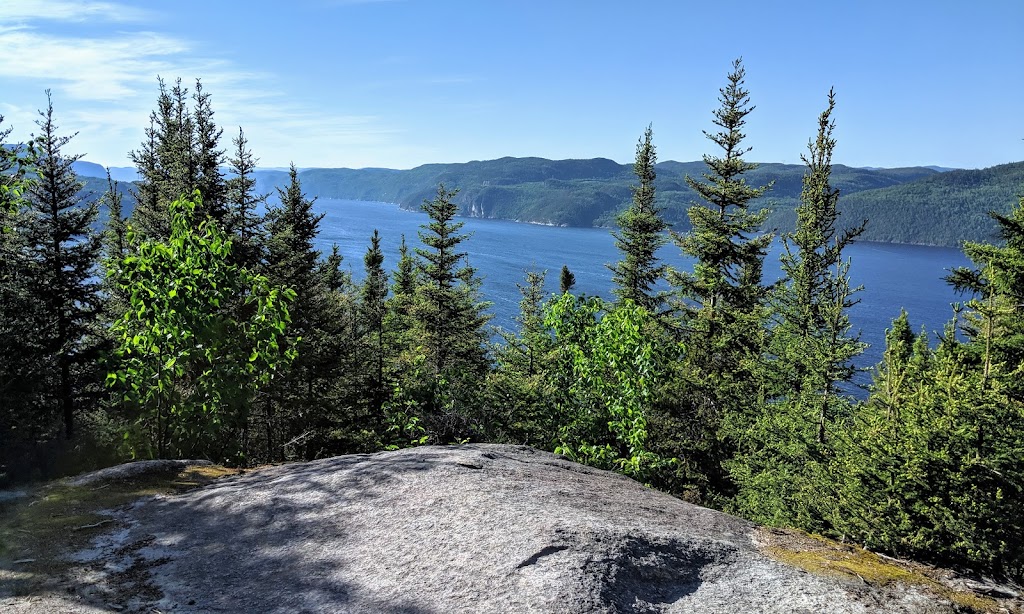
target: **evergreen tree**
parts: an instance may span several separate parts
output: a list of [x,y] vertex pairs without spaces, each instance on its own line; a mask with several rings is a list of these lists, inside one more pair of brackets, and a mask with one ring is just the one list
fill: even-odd
[[351,279],[347,272],[342,270],[343,257],[337,244],[333,244],[331,253],[327,257],[320,265],[320,274],[323,282],[329,291],[334,292],[343,292],[347,290],[351,284]]
[[[683,254],[697,260],[693,273],[673,271],[669,278],[686,302],[682,306],[685,319],[690,328],[698,330],[712,341],[728,340],[750,349],[757,334],[756,322],[753,330],[735,330],[747,313],[759,313],[768,289],[761,284],[764,255],[772,240],[770,233],[756,236],[768,212],[754,212],[749,209],[750,201],[765,194],[770,186],[752,187],[745,182],[743,174],[756,168],[756,164],[745,161],[742,157],[752,149],[741,146],[746,116],[756,108],[749,105],[749,93],[744,87],[745,72],[740,60],[735,60],[726,87],[720,90],[721,107],[714,112],[714,123],[720,131],[704,135],[723,151],[722,157],[706,154],[702,157],[708,169],[703,182],[686,176],[687,183],[705,204],[692,205],[688,212],[693,230],[685,235],[674,234],[673,238]],[[715,344],[714,351],[722,349]]]
[[0,485],[13,477],[23,477],[30,472],[36,443],[50,438],[54,430],[53,417],[42,411],[49,370],[37,331],[39,305],[32,296],[29,253],[24,232],[29,209],[26,193],[33,182],[36,152],[32,142],[26,147],[7,144],[12,128],[4,128],[0,117]]
[[360,304],[360,321],[364,345],[369,359],[365,363],[368,368],[367,389],[371,402],[370,409],[372,416],[381,417],[387,391],[387,383],[385,377],[385,365],[387,358],[385,339],[386,302],[388,291],[388,283],[387,274],[383,267],[384,260],[379,233],[375,230],[371,238],[371,244],[364,256],[364,264],[366,275],[361,291]]
[[826,517],[832,534],[845,536],[872,549],[941,564],[967,565],[1020,581],[1024,576],[1024,525],[1020,511],[1024,498],[1024,408],[999,377],[985,378],[983,366],[977,363],[971,349],[955,339],[953,324],[936,350],[930,350],[921,335],[914,340],[904,313],[887,335],[887,348],[869,397],[845,428],[836,432],[833,479],[819,488],[837,503]]
[[[192,182],[201,195],[205,213],[224,228],[228,216],[227,197],[227,187],[221,169],[225,161],[225,151],[218,148],[223,131],[215,123],[213,119],[214,112],[211,105],[209,92],[204,91],[201,81],[197,78],[193,95],[192,123],[194,127],[193,148],[191,155],[193,159],[194,175]],[[236,143],[236,147],[244,151],[245,143],[240,131],[241,143]]]
[[495,417],[493,440],[530,445],[544,449],[553,449],[558,433],[557,415],[553,410],[556,394],[554,375],[551,371],[551,360],[554,347],[552,335],[544,323],[545,296],[544,287],[546,272],[526,271],[525,284],[517,284],[522,297],[519,304],[520,309],[516,321],[518,325],[518,333],[502,332],[503,342],[494,349],[495,367],[488,377],[488,407],[502,408],[501,414]]
[[100,342],[93,336],[101,308],[97,270],[102,239],[92,227],[98,212],[97,204],[84,204],[79,195],[82,185],[72,167],[81,156],[65,155],[62,151],[74,136],[59,136],[58,127],[54,122],[52,102],[47,91],[48,104],[37,123],[41,132],[35,139],[37,180],[28,187],[29,213],[24,231],[29,257],[29,291],[33,301],[40,307],[37,336],[42,344],[51,371],[47,382],[53,398],[52,406],[62,421],[66,438],[71,439],[75,433],[75,422],[86,388],[100,380],[96,367]]
[[616,221],[620,231],[615,233],[616,245],[622,256],[622,260],[614,265],[608,265],[613,273],[614,292],[620,300],[628,300],[656,315],[663,311],[667,293],[655,289],[656,284],[664,277],[667,267],[658,261],[657,250],[668,241],[664,234],[668,226],[661,216],[661,210],[655,204],[655,167],[657,160],[655,148],[652,143],[652,130],[649,125],[638,144],[633,169],[639,183],[632,188],[633,198],[631,206],[617,216]]
[[232,256],[237,263],[244,267],[252,269],[258,266],[263,260],[263,239],[262,219],[256,209],[265,204],[268,197],[255,193],[256,180],[254,175],[258,162],[249,149],[243,130],[239,128],[238,136],[232,140],[235,150],[232,158],[228,160],[231,178],[226,181],[226,198],[225,229],[235,237]]
[[567,265],[563,265],[560,274],[560,294],[564,294],[571,291],[574,286],[576,281],[575,276],[568,267]]
[[744,436],[738,457],[731,462],[732,473],[740,487],[737,503],[746,516],[761,522],[821,529],[815,508],[823,498],[817,490],[832,453],[826,436],[850,412],[853,402],[842,393],[856,371],[851,361],[866,347],[852,333],[848,311],[854,304],[849,279],[849,263],[842,260],[842,251],[863,231],[864,225],[842,232],[837,231],[839,191],[831,185],[834,121],[831,116],[835,105],[834,93],[829,91],[828,107],[819,117],[817,138],[809,143],[801,200],[796,210],[796,231],[783,237],[784,251],[781,260],[786,279],[775,288],[772,304],[775,323],[771,340],[771,354],[777,357],[767,370],[776,383],[772,400]]
[[1024,265],[1024,196],[1007,216],[993,212],[989,215],[997,222],[1000,244],[965,242],[962,250],[977,268],[959,267],[946,279],[959,292],[972,294],[972,299],[966,304],[969,310],[964,319],[963,329],[971,343],[969,347],[982,369],[984,382],[988,383],[991,378],[998,377],[1013,390],[1016,397],[1024,401],[1024,387],[1020,383],[1020,375],[1024,370]]
[[140,175],[135,192],[136,206],[132,214],[133,227],[144,236],[166,238],[169,234],[169,217],[167,209],[171,202],[198,189],[203,200],[196,205],[203,208],[195,218],[200,221],[212,216],[218,223],[223,223],[226,213],[226,187],[220,169],[223,163],[223,151],[217,148],[221,132],[215,125],[209,97],[197,79],[196,91],[192,98],[193,106],[189,102],[188,90],[178,79],[170,89],[162,79],[158,79],[159,91],[156,108],[151,114],[144,141],[138,150],[131,152],[130,156]]
[[[706,471],[714,473],[718,464],[735,453],[736,437],[745,431],[762,393],[761,368],[765,346],[767,313],[765,305],[769,289],[762,284],[763,257],[772,240],[771,234],[757,234],[768,211],[751,212],[750,201],[763,195],[770,186],[754,187],[747,184],[743,174],[757,167],[742,158],[751,148],[742,146],[746,116],[753,111],[744,82],[745,72],[739,59],[735,61],[726,86],[720,90],[720,108],[714,112],[714,123],[720,130],[704,135],[723,151],[721,156],[706,154],[703,158],[707,168],[702,182],[687,176],[686,181],[703,202],[691,206],[688,212],[692,228],[686,235],[673,234],[673,239],[684,255],[695,260],[693,272],[669,271],[669,281],[681,300],[676,307],[681,319],[680,328],[686,352],[678,366],[673,403],[677,406],[668,413],[706,424],[709,431],[715,433]],[[715,488],[728,490],[728,483],[718,483]],[[723,478],[711,477],[713,483]]]
[[487,338],[483,328],[491,317],[483,313],[488,305],[480,301],[474,271],[466,262],[467,254],[458,250],[469,235],[458,234],[464,223],[453,221],[458,211],[453,199],[457,192],[447,190],[441,184],[434,199],[423,203],[422,209],[430,217],[430,221],[419,234],[425,248],[416,248],[418,272],[421,280],[417,287],[417,298],[414,314],[423,333],[428,365],[434,374],[440,375],[456,369],[466,373],[482,375],[487,366],[484,345]]
[[[401,433],[404,442],[426,440],[446,442],[475,437],[486,428],[480,407],[483,379],[489,367],[485,346],[487,336],[484,328],[490,317],[485,311],[489,304],[480,299],[479,281],[460,246],[469,236],[459,233],[463,223],[453,221],[458,209],[452,200],[456,193],[440,185],[435,199],[423,202],[423,209],[431,219],[419,233],[423,248],[416,248],[416,278],[415,293],[410,312],[413,334],[405,338],[409,343],[402,361],[408,366],[396,386],[388,411],[392,432]],[[396,275],[396,286],[409,282],[404,274]],[[413,431],[424,433],[409,438]]]
[[328,319],[331,315],[322,310],[328,291],[326,280],[319,263],[320,254],[314,243],[323,215],[313,212],[313,202],[303,193],[297,170],[293,163],[289,172],[289,183],[285,189],[278,189],[280,204],[270,209],[266,215],[267,245],[265,273],[273,286],[288,288],[296,293],[290,308],[291,323],[287,342],[298,352],[288,371],[274,381],[268,392],[271,401],[267,409],[265,430],[268,448],[276,459],[287,455],[303,457],[314,455],[316,446],[331,428],[329,417],[338,407],[329,407],[329,388],[333,387],[332,376],[336,374],[339,356],[331,349],[336,330],[344,322]]

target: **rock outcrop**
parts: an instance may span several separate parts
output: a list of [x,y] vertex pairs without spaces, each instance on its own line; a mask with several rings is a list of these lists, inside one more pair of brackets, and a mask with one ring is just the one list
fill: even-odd
[[457,612],[728,612],[952,612],[952,604],[908,586],[873,587],[856,580],[817,576],[774,560],[759,548],[758,529],[749,522],[683,502],[613,473],[588,468],[530,448],[494,445],[424,447],[370,455],[356,455],[266,468],[222,480],[182,495],[146,498],[116,513],[119,529],[100,539],[92,551],[79,556],[96,586],[107,586],[129,610],[172,612],[388,612],[414,614]]

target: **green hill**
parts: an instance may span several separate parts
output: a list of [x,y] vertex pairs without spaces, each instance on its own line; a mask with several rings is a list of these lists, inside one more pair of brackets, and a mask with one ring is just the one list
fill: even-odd
[[[567,226],[608,226],[613,222],[615,213],[630,201],[633,178],[631,166],[600,158],[584,160],[555,160],[507,157],[495,160],[452,164],[428,164],[408,170],[376,169],[308,169],[298,174],[308,194],[330,198],[394,202],[407,209],[417,209],[423,201],[433,196],[439,183],[461,189],[456,201],[463,215]],[[686,210],[696,196],[685,183],[685,175],[699,177],[705,167],[703,162],[665,162],[657,165],[659,200],[668,220],[681,230],[688,226]],[[904,169],[862,169],[838,166],[834,170],[836,183],[845,193],[896,185],[937,174],[936,170],[919,167]],[[793,208],[799,196],[804,169],[802,165],[764,164],[748,175],[748,182],[757,184],[775,181],[775,188],[760,204],[782,211]],[[287,175],[278,171],[262,171],[256,175],[264,191],[282,184]],[[785,223],[786,216],[780,213],[776,220]]]
[[[566,226],[588,227],[613,225],[616,212],[628,204],[634,179],[631,166],[600,158],[585,160],[555,160],[508,157],[494,160],[452,164],[429,164],[407,170],[381,169],[306,169],[299,173],[306,194],[328,198],[392,202],[406,209],[417,209],[424,199],[432,198],[439,183],[461,189],[456,199],[463,215]],[[870,220],[863,240],[954,246],[965,240],[990,240],[993,227],[987,211],[1008,211],[1024,188],[1024,161],[980,170],[941,171],[925,167],[883,169],[834,166],[832,183],[841,190],[840,208],[847,223]],[[749,184],[759,185],[774,182],[773,189],[754,205],[771,209],[766,228],[784,231],[793,227],[805,166],[765,163],[746,175]],[[658,200],[671,224],[682,232],[689,228],[686,211],[696,196],[685,183],[685,176],[700,177],[705,163],[665,161],[657,165]],[[256,173],[257,191],[272,194],[287,183],[288,173],[278,170],[261,170]],[[83,177],[87,192],[96,198],[106,190],[106,180]],[[127,212],[132,206],[130,195],[124,203]]]
[[987,214],[990,210],[1006,214],[1024,191],[1024,161],[976,170],[954,170],[900,185],[848,194],[840,199],[840,209],[846,219],[869,219],[869,225],[863,239],[872,241],[957,246],[963,241],[990,241],[994,239],[995,223]]

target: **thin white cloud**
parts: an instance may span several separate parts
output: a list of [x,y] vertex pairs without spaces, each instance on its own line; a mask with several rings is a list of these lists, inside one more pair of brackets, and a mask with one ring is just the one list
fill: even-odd
[[147,14],[113,2],[75,2],[59,0],[32,2],[0,0],[0,88],[21,94],[0,103],[0,112],[7,116],[5,126],[13,126],[22,137],[35,129],[36,109],[44,105],[43,89],[53,89],[58,123],[66,133],[79,132],[71,148],[94,161],[118,166],[126,163],[128,151],[138,148],[157,94],[156,76],[161,76],[170,83],[178,76],[191,91],[196,77],[201,79],[205,90],[211,94],[217,123],[224,128],[223,147],[228,150],[240,124],[245,130],[255,154],[270,164],[301,157],[305,165],[343,161],[337,154],[344,152],[345,157],[394,148],[396,131],[378,116],[327,112],[320,106],[298,102],[275,86],[276,76],[211,56],[209,45],[161,32],[145,31],[153,25],[144,23],[133,30],[123,29],[101,36],[93,30],[51,32],[45,22],[147,21]]
[[80,0],[6,0],[0,4],[0,23],[7,22],[23,23],[47,20],[77,22],[100,20],[118,22],[139,22],[152,17],[153,13],[147,10],[112,2],[93,2]]
[[129,33],[101,39],[52,36],[27,29],[0,31],[0,47],[7,51],[0,55],[0,78],[37,80],[62,89],[69,95],[80,100],[117,100],[136,92],[143,82],[152,82],[155,75],[172,68],[171,56],[189,51],[190,47],[185,41],[152,32]]

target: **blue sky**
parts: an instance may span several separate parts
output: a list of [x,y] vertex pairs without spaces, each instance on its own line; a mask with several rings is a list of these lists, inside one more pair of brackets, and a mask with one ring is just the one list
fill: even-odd
[[975,168],[1024,159],[1024,3],[1019,0],[745,2],[558,0],[344,0],[123,2],[115,0],[0,0],[0,112],[19,138],[27,136],[50,88],[61,129],[79,132],[70,148],[103,165],[127,166],[127,153],[139,145],[157,94],[156,78],[202,79],[227,138],[242,126],[262,166],[382,167],[407,168],[430,162],[458,162],[509,155],[560,158],[606,157],[627,163],[645,126],[652,122],[660,159],[695,160],[711,149],[703,136],[733,58],[743,56],[754,110],[747,127],[750,160],[798,163],[832,85],[838,94],[836,162],[857,166],[934,165]]

